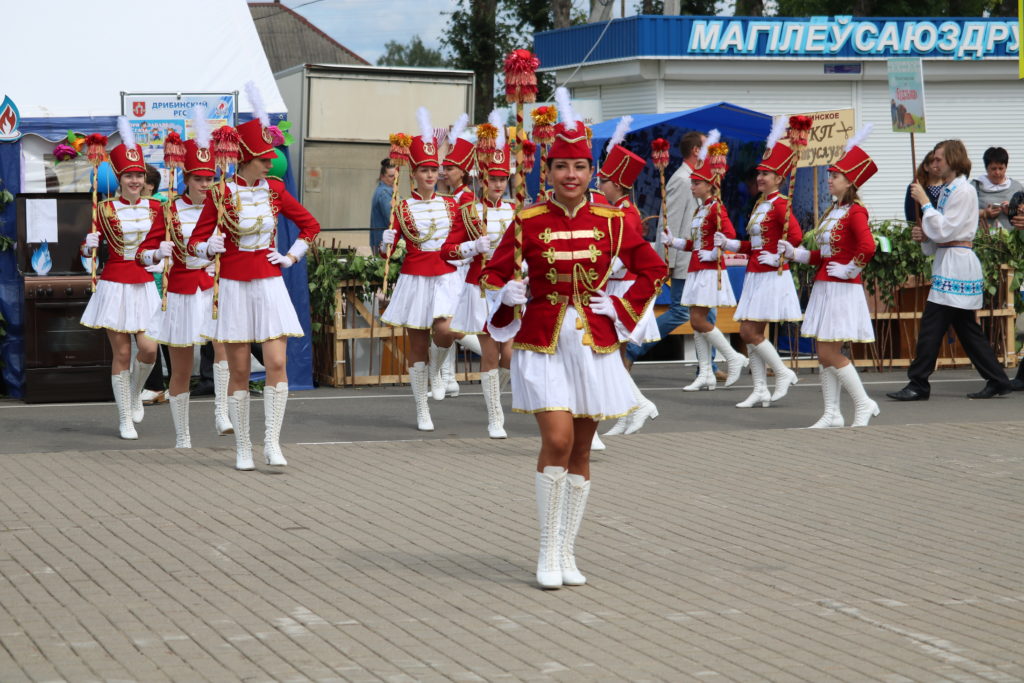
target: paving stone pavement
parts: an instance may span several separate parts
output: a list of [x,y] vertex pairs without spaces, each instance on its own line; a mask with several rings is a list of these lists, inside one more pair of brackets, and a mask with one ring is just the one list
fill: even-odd
[[710,681],[1024,681],[1023,422],[873,426],[865,429],[662,433],[606,438],[610,449],[594,456],[592,494],[576,551],[589,585],[543,592],[532,584],[537,540],[532,474],[538,442],[536,438],[442,440],[286,447],[289,468],[237,474],[227,448],[18,454],[0,456],[0,680],[5,681]]

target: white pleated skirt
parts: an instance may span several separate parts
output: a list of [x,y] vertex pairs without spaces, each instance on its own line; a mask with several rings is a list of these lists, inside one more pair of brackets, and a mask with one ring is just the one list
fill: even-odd
[[868,343],[875,341],[874,332],[863,285],[856,283],[825,281],[814,281],[801,328],[801,335],[826,342],[841,341],[850,341]]
[[450,329],[454,332],[473,335],[482,334],[488,315],[487,303],[482,290],[478,285],[464,283],[456,310],[451,322]]
[[92,328],[102,328],[124,333],[144,332],[153,316],[154,312],[160,309],[160,297],[154,281],[130,284],[100,279],[96,286],[96,291],[92,294],[80,321],[82,325]]
[[[701,270],[689,272],[685,281],[681,297],[681,304],[685,306],[695,306],[711,308],[736,306],[736,301],[729,277],[727,272],[715,270]],[[719,288],[719,273],[721,273],[721,288]]]
[[435,318],[452,318],[455,314],[464,281],[456,271],[438,276],[422,276],[403,273],[399,276],[389,304],[381,317],[382,322],[389,325],[417,329],[430,329]]
[[576,329],[577,313],[571,305],[564,316],[555,353],[548,354],[518,349],[514,350],[511,365],[511,380],[514,412],[534,414],[539,412],[564,411],[572,413],[573,417],[600,420],[620,417],[633,411],[636,407],[628,374],[617,351],[598,355],[582,343],[583,331]]
[[[639,344],[660,341],[661,337],[654,312],[653,302],[648,307],[630,335],[630,341]],[[606,290],[609,295],[622,297],[634,283],[634,280],[609,279]]]
[[175,347],[187,347],[206,342],[202,335],[202,329],[207,319],[212,318],[213,287],[204,290],[197,289],[196,294],[183,294],[167,292],[167,310],[157,309],[146,331],[146,335],[165,345]]
[[281,337],[303,337],[303,332],[282,277],[277,276],[247,281],[242,281],[220,278],[218,319],[214,320],[211,315],[205,319],[201,331],[201,337],[214,341],[232,343],[257,343]]
[[786,270],[780,275],[776,270],[768,272],[746,272],[743,287],[733,318],[737,320],[782,322],[783,321],[800,321],[802,317],[799,301],[791,272]]

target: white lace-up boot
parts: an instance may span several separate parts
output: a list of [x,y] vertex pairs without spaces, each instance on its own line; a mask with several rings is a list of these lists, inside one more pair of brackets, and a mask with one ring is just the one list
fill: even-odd
[[250,396],[248,390],[240,390],[231,394],[228,399],[229,417],[234,427],[236,446],[236,469],[242,471],[255,470],[253,459],[252,444],[250,438]]
[[536,502],[540,529],[540,547],[536,575],[537,582],[542,588],[549,589],[559,588],[563,585],[561,564],[562,538],[561,527],[564,515],[566,471],[563,467],[549,466],[542,472],[535,473]]
[[606,446],[601,440],[596,430],[593,436],[590,451],[602,451],[606,450]]
[[144,408],[141,396],[145,382],[154,367],[154,363],[142,363],[136,358],[131,374],[132,416],[132,420],[136,423],[142,422],[144,418]]
[[132,418],[131,373],[128,369],[116,374],[111,376],[112,388],[118,413],[120,438],[130,440],[139,439]]
[[482,356],[482,352],[480,342],[477,335],[466,334],[463,338],[457,340],[457,343],[478,356]]
[[228,415],[228,384],[230,375],[227,361],[221,361],[213,364],[215,399],[215,424],[218,435],[230,434],[234,431]]
[[429,368],[423,361],[415,363],[409,370],[411,385],[414,397],[417,421],[417,429],[421,431],[433,431],[434,427],[430,415],[428,402]]
[[280,382],[275,386],[267,385],[264,389],[264,405],[265,419],[264,456],[267,465],[276,466],[286,466],[287,462],[281,450],[280,443],[280,434],[283,423],[288,396],[288,382]]
[[457,397],[460,392],[460,386],[456,377],[456,370],[455,365],[458,352],[457,346],[454,342],[449,349],[441,370],[442,382],[445,389],[445,397]]
[[844,421],[840,408],[840,390],[838,376],[832,367],[819,366],[824,408],[823,414],[819,420],[810,426],[809,429],[834,428],[844,427]]
[[633,413],[628,413],[630,414],[623,415],[618,418],[612,427],[603,434],[606,436],[619,435],[624,434],[629,424],[630,418]]
[[748,366],[749,362],[748,358],[734,349],[725,336],[718,328],[714,327],[710,332],[704,334],[706,342],[717,351],[727,361],[727,378],[723,386],[728,387],[734,384],[742,374],[742,370]]
[[754,345],[748,345],[749,363],[754,386],[751,394],[743,401],[735,405],[739,408],[747,408],[754,407],[759,404],[763,407],[769,407],[771,400],[771,395],[767,387],[767,380],[765,362],[758,352],[759,347]]
[[563,522],[561,550],[561,577],[563,585],[572,586],[577,586],[586,584],[586,578],[577,568],[574,553],[574,545],[583,517],[590,487],[590,481],[577,474],[567,474],[565,488],[565,512]]
[[511,378],[511,373],[510,369],[503,368],[499,367],[499,390],[503,393],[509,389]]
[[428,352],[429,366],[429,390],[434,400],[443,400],[446,393],[446,379],[444,376],[444,366],[452,349],[451,347],[444,348],[436,346],[432,341]]
[[169,403],[170,403],[176,438],[175,448],[191,448],[189,417],[189,405],[190,393],[186,392],[175,396],[170,396]]
[[857,370],[851,362],[841,368],[835,369],[840,385],[844,388],[854,401],[855,413],[851,427],[868,426],[871,417],[879,415],[880,411],[878,404],[867,396]]
[[767,339],[756,346],[758,352],[764,360],[765,364],[773,370],[775,379],[775,389],[771,396],[771,401],[775,402],[785,397],[790,386],[798,383],[798,376],[794,371],[785,366],[774,346]]
[[648,419],[654,419],[658,417],[659,413],[655,404],[644,396],[635,383],[630,377],[634,399],[637,404],[637,408],[627,416],[628,420],[624,434],[629,435],[634,433],[640,430]]
[[488,434],[491,439],[507,439],[507,434],[503,427],[504,417],[500,399],[499,382],[499,374],[497,368],[480,374],[482,389],[488,416]]
[[698,362],[698,372],[697,376],[693,382],[683,388],[683,391],[698,391],[703,389],[712,390],[716,388],[717,380],[712,371],[711,362],[710,345],[704,334],[696,331],[693,334],[695,351]]

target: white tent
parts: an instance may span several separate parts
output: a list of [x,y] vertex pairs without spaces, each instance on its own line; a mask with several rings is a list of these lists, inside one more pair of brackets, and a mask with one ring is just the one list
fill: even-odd
[[121,114],[121,93],[239,92],[239,112],[253,111],[242,86],[252,79],[259,87],[269,113],[283,113],[287,111],[278,89],[245,0],[177,0],[172,3],[158,3],[148,0],[37,0],[17,3],[17,9],[7,14],[4,38],[0,43],[0,63],[7,65],[1,89],[16,103],[22,118],[58,118],[109,117]]

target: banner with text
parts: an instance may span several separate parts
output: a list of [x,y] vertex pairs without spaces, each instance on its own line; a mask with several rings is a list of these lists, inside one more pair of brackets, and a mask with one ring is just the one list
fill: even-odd
[[925,110],[925,98],[922,60],[918,58],[894,58],[887,61],[889,93],[893,132],[926,133]]
[[810,117],[813,121],[808,144],[801,152],[797,164],[797,168],[831,165],[843,156],[845,143],[854,134],[855,122],[855,113],[853,109],[836,110],[805,113],[801,115]]

